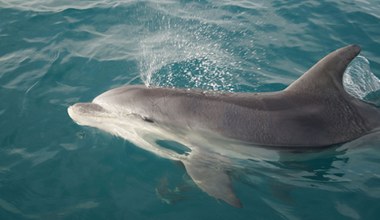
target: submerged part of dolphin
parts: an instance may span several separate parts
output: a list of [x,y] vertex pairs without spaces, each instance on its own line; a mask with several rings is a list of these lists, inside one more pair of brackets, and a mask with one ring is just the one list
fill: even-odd
[[[221,199],[234,206],[242,206],[232,190],[230,178],[224,165],[229,163],[232,158],[248,158],[256,154],[249,151],[250,145],[269,146],[280,148],[319,148],[352,140],[371,132],[380,126],[380,110],[349,95],[343,88],[342,77],[347,66],[360,52],[360,46],[352,45],[334,51],[321,60],[283,91],[257,94],[247,93],[220,93],[168,88],[148,88],[144,86],[125,86],[110,90],[98,96],[90,103],[78,103],[68,108],[69,116],[80,125],[96,127],[129,140],[141,147],[165,158],[182,161],[188,173],[200,188],[213,197]],[[183,154],[159,146],[156,140],[174,140],[190,148],[190,152]]]

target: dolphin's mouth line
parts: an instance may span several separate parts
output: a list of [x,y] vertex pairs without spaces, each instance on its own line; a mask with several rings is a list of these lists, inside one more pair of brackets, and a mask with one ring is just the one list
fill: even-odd
[[99,105],[95,103],[76,103],[75,105],[69,106],[67,110],[69,115],[77,124],[82,125],[87,125],[89,120],[90,121],[97,121],[97,123],[101,123],[103,118],[104,119],[110,119],[117,118],[117,116],[100,105]]
[[151,123],[156,123],[156,121],[152,118],[150,116],[146,116],[141,114],[130,112],[122,114],[118,114],[113,111],[109,110],[101,105],[93,102],[89,103],[77,103],[71,106],[69,106],[67,110],[70,117],[77,123],[83,125],[82,121],[86,119],[90,119],[99,121],[100,124],[102,118],[103,119],[116,119],[122,117],[133,117],[138,118],[146,122]]

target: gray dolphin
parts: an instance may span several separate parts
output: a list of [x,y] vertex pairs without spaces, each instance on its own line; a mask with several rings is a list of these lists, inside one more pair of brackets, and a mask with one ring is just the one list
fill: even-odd
[[[229,177],[225,171],[217,172],[208,168],[210,161],[228,161],[225,151],[221,152],[214,149],[221,147],[226,142],[222,141],[202,152],[201,143],[209,142],[210,136],[217,140],[226,139],[244,144],[246,150],[250,145],[283,148],[320,148],[350,141],[373,131],[380,126],[380,111],[375,107],[351,96],[344,90],[342,80],[343,74],[347,66],[360,52],[360,46],[350,45],[332,52],[322,59],[283,91],[263,93],[223,93],[167,88],[150,88],[143,86],[124,86],[110,90],[98,96],[91,103],[78,103],[68,108],[68,112],[71,118],[79,124],[96,127],[127,139],[131,139],[134,143],[163,157],[182,161],[185,165],[187,171],[194,181],[203,191],[216,198],[221,199],[232,205],[239,207],[241,204],[232,191]],[[166,140],[174,139],[187,146],[198,146],[191,149],[190,155],[177,155],[173,152],[159,147],[153,139],[149,139],[149,134],[155,134]],[[236,144],[229,144],[228,152],[248,152],[237,148]],[[204,137],[196,144],[191,140]],[[134,123],[135,126],[127,128],[126,126]],[[214,154],[209,152],[219,152]]]

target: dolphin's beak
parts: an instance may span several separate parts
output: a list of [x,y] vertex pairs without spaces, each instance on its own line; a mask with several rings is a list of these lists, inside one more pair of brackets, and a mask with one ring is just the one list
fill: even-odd
[[101,106],[97,104],[93,103],[76,103],[68,108],[68,112],[69,116],[78,124],[83,125],[87,124],[84,122],[86,121],[90,118],[94,118],[101,117],[103,118],[110,114],[109,113],[109,112]]

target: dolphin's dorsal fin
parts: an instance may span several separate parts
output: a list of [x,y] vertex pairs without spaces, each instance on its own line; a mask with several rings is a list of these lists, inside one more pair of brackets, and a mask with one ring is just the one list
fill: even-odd
[[356,45],[350,45],[339,49],[332,52],[326,56],[318,62],[306,72],[297,80],[284,90],[288,92],[308,93],[308,91],[314,94],[320,94],[324,92],[328,92],[331,94],[332,90],[337,90],[340,92],[344,92],[342,79],[345,71],[348,65],[360,52],[360,47]]

